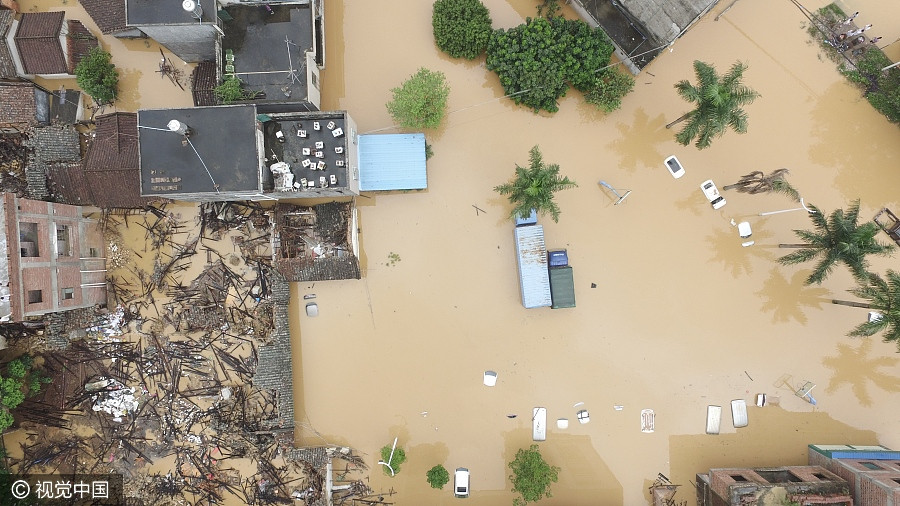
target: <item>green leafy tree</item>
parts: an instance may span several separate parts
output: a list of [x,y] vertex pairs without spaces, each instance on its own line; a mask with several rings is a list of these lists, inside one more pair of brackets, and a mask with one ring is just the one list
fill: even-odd
[[433,489],[441,489],[448,483],[450,478],[448,470],[443,465],[435,465],[434,467],[427,471],[426,476],[427,481]]
[[252,99],[256,97],[257,93],[243,88],[243,82],[237,77],[232,75],[225,78],[223,82],[213,90],[215,96],[218,101],[223,104],[231,104],[238,101]]
[[561,10],[561,6],[559,4],[559,0],[544,0],[538,5],[537,10],[538,16],[549,18],[556,16],[559,11]]
[[739,133],[746,133],[748,126],[748,117],[742,106],[752,103],[760,94],[741,83],[746,66],[739,62],[733,64],[728,73],[720,78],[713,66],[700,61],[694,61],[694,68],[698,84],[694,85],[685,80],[680,81],[674,85],[680,96],[689,102],[695,104],[695,108],[665,126],[669,128],[682,121],[687,120],[686,124],[676,136],[676,141],[686,146],[696,139],[695,145],[699,150],[711,146],[713,138],[722,136],[729,127]]
[[806,205],[812,212],[808,214],[814,225],[814,231],[794,230],[795,234],[805,242],[800,244],[779,244],[780,248],[800,248],[795,252],[781,257],[777,260],[784,265],[793,265],[815,260],[818,262],[804,284],[820,284],[838,263],[846,265],[857,280],[867,277],[867,255],[889,256],[894,250],[894,246],[880,243],[874,239],[880,230],[875,222],[858,223],[859,213],[859,201],[857,200],[848,209],[846,213],[841,209],[835,210],[826,218],[819,209],[810,204]]
[[117,97],[118,89],[118,72],[111,62],[111,54],[96,46],[80,60],[75,70],[77,84],[99,104],[106,104],[114,102]]
[[881,317],[860,324],[848,333],[850,337],[869,337],[882,332],[884,341],[896,343],[900,353],[900,273],[889,269],[884,278],[874,273],[868,273],[866,277],[858,280],[858,286],[848,291],[854,295],[869,302],[863,303],[838,300],[831,300],[835,304],[875,310],[880,313]]
[[385,105],[396,123],[406,128],[437,128],[445,115],[450,89],[442,72],[432,71],[422,67],[418,71],[396,88],[392,88],[393,100]]
[[34,396],[39,392],[42,384],[49,383],[50,379],[43,376],[40,370],[34,368],[32,356],[26,354],[9,362],[6,366],[5,372],[0,378],[0,432],[4,431],[14,423],[14,418],[11,412],[25,400],[26,396]]
[[513,473],[509,477],[513,485],[512,491],[521,494],[513,501],[515,506],[522,505],[532,502],[536,502],[545,497],[551,497],[550,485],[558,481],[558,473],[560,469],[545,462],[540,453],[537,445],[532,444],[529,449],[519,449],[513,461],[508,464]]
[[437,0],[433,5],[432,25],[436,46],[452,57],[459,58],[473,59],[485,52],[492,32],[492,23],[488,9],[478,0]]
[[[406,457],[404,449],[401,447],[395,447],[392,458],[391,455],[392,445],[385,445],[380,452],[382,461],[389,464],[396,475],[400,472],[401,465],[406,461]],[[390,470],[386,466],[382,466],[384,473],[391,476]]]
[[569,20],[559,17],[543,18],[527,18],[526,23],[508,30],[497,30],[493,32],[488,47],[486,65],[488,69],[496,72],[507,95],[517,103],[530,107],[536,112],[542,110],[555,113],[558,109],[557,99],[566,95],[569,84],[584,93],[595,87],[599,74],[608,64],[614,48],[605,33],[598,28],[592,28],[580,20]]
[[623,97],[632,91],[635,83],[634,78],[629,74],[620,71],[614,68],[604,70],[595,81],[594,85],[585,93],[585,101],[596,106],[602,110],[608,113],[618,109],[621,105]]
[[530,163],[526,169],[516,164],[515,179],[508,183],[497,186],[493,189],[502,195],[506,195],[509,201],[514,206],[510,214],[513,218],[517,216],[526,217],[530,214],[531,209],[535,209],[541,214],[549,213],[557,223],[560,212],[559,206],[554,202],[554,192],[571,188],[578,186],[575,182],[559,175],[560,167],[556,164],[545,164],[538,146],[534,146],[530,151],[529,159]]

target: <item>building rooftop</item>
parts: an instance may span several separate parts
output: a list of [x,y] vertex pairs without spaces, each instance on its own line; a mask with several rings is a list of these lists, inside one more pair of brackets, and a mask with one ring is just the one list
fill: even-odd
[[176,25],[195,24],[200,22],[207,23],[215,23],[216,13],[216,0],[195,0],[203,10],[200,21],[189,12],[184,10],[182,6],[182,0],[126,0],[126,25],[131,26],[154,25]]
[[68,73],[68,63],[59,39],[63,25],[65,13],[61,11],[56,12],[26,13],[22,15],[14,40],[25,72],[29,74],[63,74]]
[[98,41],[84,25],[80,21],[74,20],[67,20],[68,32],[66,39],[67,47],[67,63],[68,73],[74,75],[75,69],[82,58],[88,54],[93,48],[98,47]]
[[208,106],[217,105],[217,100],[214,91],[217,86],[217,66],[216,62],[210,61],[199,62],[192,72],[191,77],[191,89],[193,100],[195,106]]
[[223,49],[233,51],[235,72],[249,90],[261,92],[265,95],[256,99],[254,103],[279,102],[297,102],[306,100],[308,93],[306,51],[314,51],[313,42],[312,11],[309,5],[272,5],[274,14],[268,14],[266,10],[255,6],[231,6],[226,10],[234,19],[226,25],[226,33],[223,43]]
[[[295,189],[302,191],[302,180],[307,179],[307,188],[322,188],[321,177],[325,179],[328,188],[347,188],[349,184],[348,177],[349,171],[347,139],[349,135],[345,114],[342,110],[336,112],[316,112],[279,115],[272,121],[267,121],[264,126],[265,153],[268,157],[267,166],[271,168],[275,162],[286,162],[290,167]],[[293,191],[276,182],[271,170],[263,171],[264,189],[268,191]],[[283,134],[283,142],[279,141],[278,131]],[[313,182],[315,186],[309,187],[308,182]],[[333,175],[335,183],[331,183]]]
[[0,79],[15,78],[17,74],[14,61],[6,41],[6,36],[14,19],[15,11],[0,9]]
[[414,134],[380,134],[359,136],[359,159],[360,191],[369,191],[423,189],[427,188],[425,137],[421,132]]
[[95,22],[102,33],[109,34],[121,31],[127,29],[126,22],[126,2],[123,0],[78,0],[88,14]]
[[36,100],[36,88],[33,83],[25,81],[18,82],[0,82],[0,104],[4,104],[0,108],[0,126],[7,125],[23,124],[29,126],[33,126],[39,123]]
[[[141,177],[141,194],[164,196],[171,194],[248,191],[258,191],[261,153],[257,144],[256,109],[252,104],[181,109],[140,110],[137,114]],[[168,130],[167,126],[171,120],[177,120],[187,125],[190,130],[187,143],[183,136]]]

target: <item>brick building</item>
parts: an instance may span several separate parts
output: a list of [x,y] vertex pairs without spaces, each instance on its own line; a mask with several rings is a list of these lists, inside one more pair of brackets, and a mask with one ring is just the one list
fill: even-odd
[[847,481],[856,504],[867,506],[900,506],[900,451],[894,451],[881,446],[826,445],[808,445],[809,464],[823,467]]
[[0,240],[0,247],[5,253],[0,259],[0,321],[21,321],[29,317],[59,311],[106,304],[105,260],[104,241],[99,227],[95,221],[83,217],[81,207],[18,198],[13,194],[3,192],[0,196],[0,219],[5,229]]
[[788,466],[768,468],[734,468],[712,469],[707,474],[697,474],[697,505],[702,506],[737,506],[742,505],[774,506],[794,502],[807,506],[820,505],[843,506],[853,506],[854,502],[849,490],[849,484],[843,478],[821,466],[812,465],[808,466]]

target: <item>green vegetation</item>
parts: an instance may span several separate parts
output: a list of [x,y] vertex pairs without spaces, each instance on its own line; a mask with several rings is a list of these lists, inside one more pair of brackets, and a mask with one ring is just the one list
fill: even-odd
[[26,394],[30,397],[38,394],[44,384],[49,383],[50,379],[42,375],[41,371],[33,367],[33,358],[26,354],[6,364],[6,372],[0,376],[0,434],[13,424],[14,418],[11,412],[25,400]]
[[487,68],[496,72],[505,91],[517,104],[524,104],[536,112],[542,110],[553,112],[558,110],[557,100],[565,95],[570,84],[579,91],[588,92],[597,85],[601,70],[607,66],[614,48],[602,30],[591,28],[581,20],[567,20],[560,17],[544,18],[527,18],[526,23],[508,30],[501,29],[493,32],[488,47]]
[[820,284],[837,264],[841,263],[847,266],[856,279],[864,279],[868,276],[866,256],[871,254],[886,256],[893,252],[894,246],[880,243],[874,239],[880,230],[875,222],[858,223],[860,201],[856,200],[845,213],[842,209],[834,210],[828,218],[812,204],[807,205],[813,212],[808,214],[814,225],[814,231],[794,230],[795,234],[806,243],[799,244],[779,244],[783,248],[800,248],[795,252],[781,257],[777,260],[784,265],[793,265],[814,260],[819,260],[813,271],[806,280],[805,284]]
[[900,274],[892,270],[888,270],[885,278],[869,272],[865,277],[858,280],[858,287],[847,291],[854,295],[869,302],[862,303],[833,300],[833,304],[837,304],[876,310],[882,314],[880,318],[860,324],[847,334],[852,337],[868,337],[883,331],[884,342],[894,342],[898,347],[900,353]]
[[561,6],[559,4],[559,0],[542,0],[541,4],[538,5],[537,10],[538,16],[543,17],[550,18],[554,16],[561,10]]
[[502,195],[508,196],[508,201],[514,205],[510,215],[513,219],[517,216],[526,217],[530,214],[531,209],[536,209],[541,215],[549,213],[557,223],[560,212],[558,205],[553,200],[555,192],[578,186],[575,182],[559,175],[560,167],[556,164],[545,164],[538,146],[534,146],[530,151],[530,165],[526,168],[516,165],[514,181],[497,186],[493,189]]
[[[850,52],[841,53],[831,42],[832,33],[843,31],[841,26],[847,16],[834,2],[817,10],[814,20],[807,29],[808,34],[818,41],[826,56],[839,65],[839,70],[846,78],[859,87],[871,105],[894,123],[900,123],[900,68],[895,67],[884,71],[880,70],[893,64],[880,49],[869,43]],[[850,58],[851,64],[847,63],[844,54]]]
[[530,502],[536,502],[545,497],[551,497],[550,484],[558,481],[558,473],[560,469],[545,462],[540,453],[537,445],[532,444],[529,449],[519,449],[513,461],[508,464],[513,473],[509,477],[513,484],[512,492],[520,493],[521,497],[514,498],[514,506],[524,505]]
[[741,177],[737,183],[723,186],[723,190],[735,189],[739,192],[752,194],[765,193],[777,191],[778,182],[785,183],[784,176],[789,174],[789,170],[785,168],[780,168],[767,175],[760,171],[754,171]]
[[900,68],[896,67],[883,71],[881,69],[893,64],[882,51],[876,47],[870,45],[863,49],[862,55],[857,59],[855,69],[842,64],[840,70],[848,79],[859,87],[870,104],[893,123],[900,123]]
[[97,46],[81,59],[75,70],[77,84],[99,104],[108,104],[114,102],[117,97],[118,89],[118,72],[111,62],[111,55]]
[[449,482],[449,472],[443,465],[435,465],[434,467],[427,471],[426,476],[427,481],[432,488],[438,489],[442,489],[444,485]]
[[676,141],[686,146],[696,139],[695,145],[699,150],[711,146],[713,138],[722,136],[729,127],[739,133],[746,133],[748,125],[748,118],[742,106],[753,102],[760,94],[740,83],[747,66],[739,62],[733,64],[728,73],[720,78],[713,66],[696,60],[693,65],[698,84],[694,86],[686,80],[680,81],[674,85],[680,96],[690,103],[696,104],[694,110],[688,112],[666,126],[667,129],[682,121],[687,120],[686,124],[676,136]]
[[403,127],[412,129],[427,128],[437,128],[445,115],[450,89],[443,73],[421,68],[397,88],[392,88],[393,100],[385,105],[396,123]]
[[425,147],[425,152],[426,160],[427,160],[434,156],[433,148],[432,145],[426,142]]
[[400,255],[394,252],[390,252],[388,256],[388,261],[385,265],[389,266],[393,266],[401,260]]
[[615,68],[612,68],[602,71],[592,87],[585,94],[585,101],[596,106],[603,111],[608,113],[617,109],[621,106],[622,98],[633,90],[635,80],[631,75]]
[[[399,474],[401,465],[406,461],[405,451],[399,446],[394,449],[393,457],[391,458],[392,445],[386,445],[381,450],[381,461],[389,464],[393,470],[395,475]],[[382,466],[384,473],[391,476],[391,472],[386,466]]]
[[478,0],[436,0],[433,6],[432,26],[436,45],[451,57],[473,59],[481,55],[486,50],[492,31],[492,23],[488,9]]
[[214,94],[219,103],[227,105],[242,100],[252,99],[256,97],[258,93],[246,90],[242,87],[243,83],[240,79],[233,75],[226,77],[222,83],[214,89]]

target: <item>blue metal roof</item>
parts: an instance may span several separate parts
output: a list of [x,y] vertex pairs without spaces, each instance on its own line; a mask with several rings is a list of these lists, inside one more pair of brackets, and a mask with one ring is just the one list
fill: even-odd
[[425,136],[421,133],[414,134],[372,134],[359,136],[359,174],[361,191],[376,191],[422,189],[427,188],[427,180],[425,154]]

